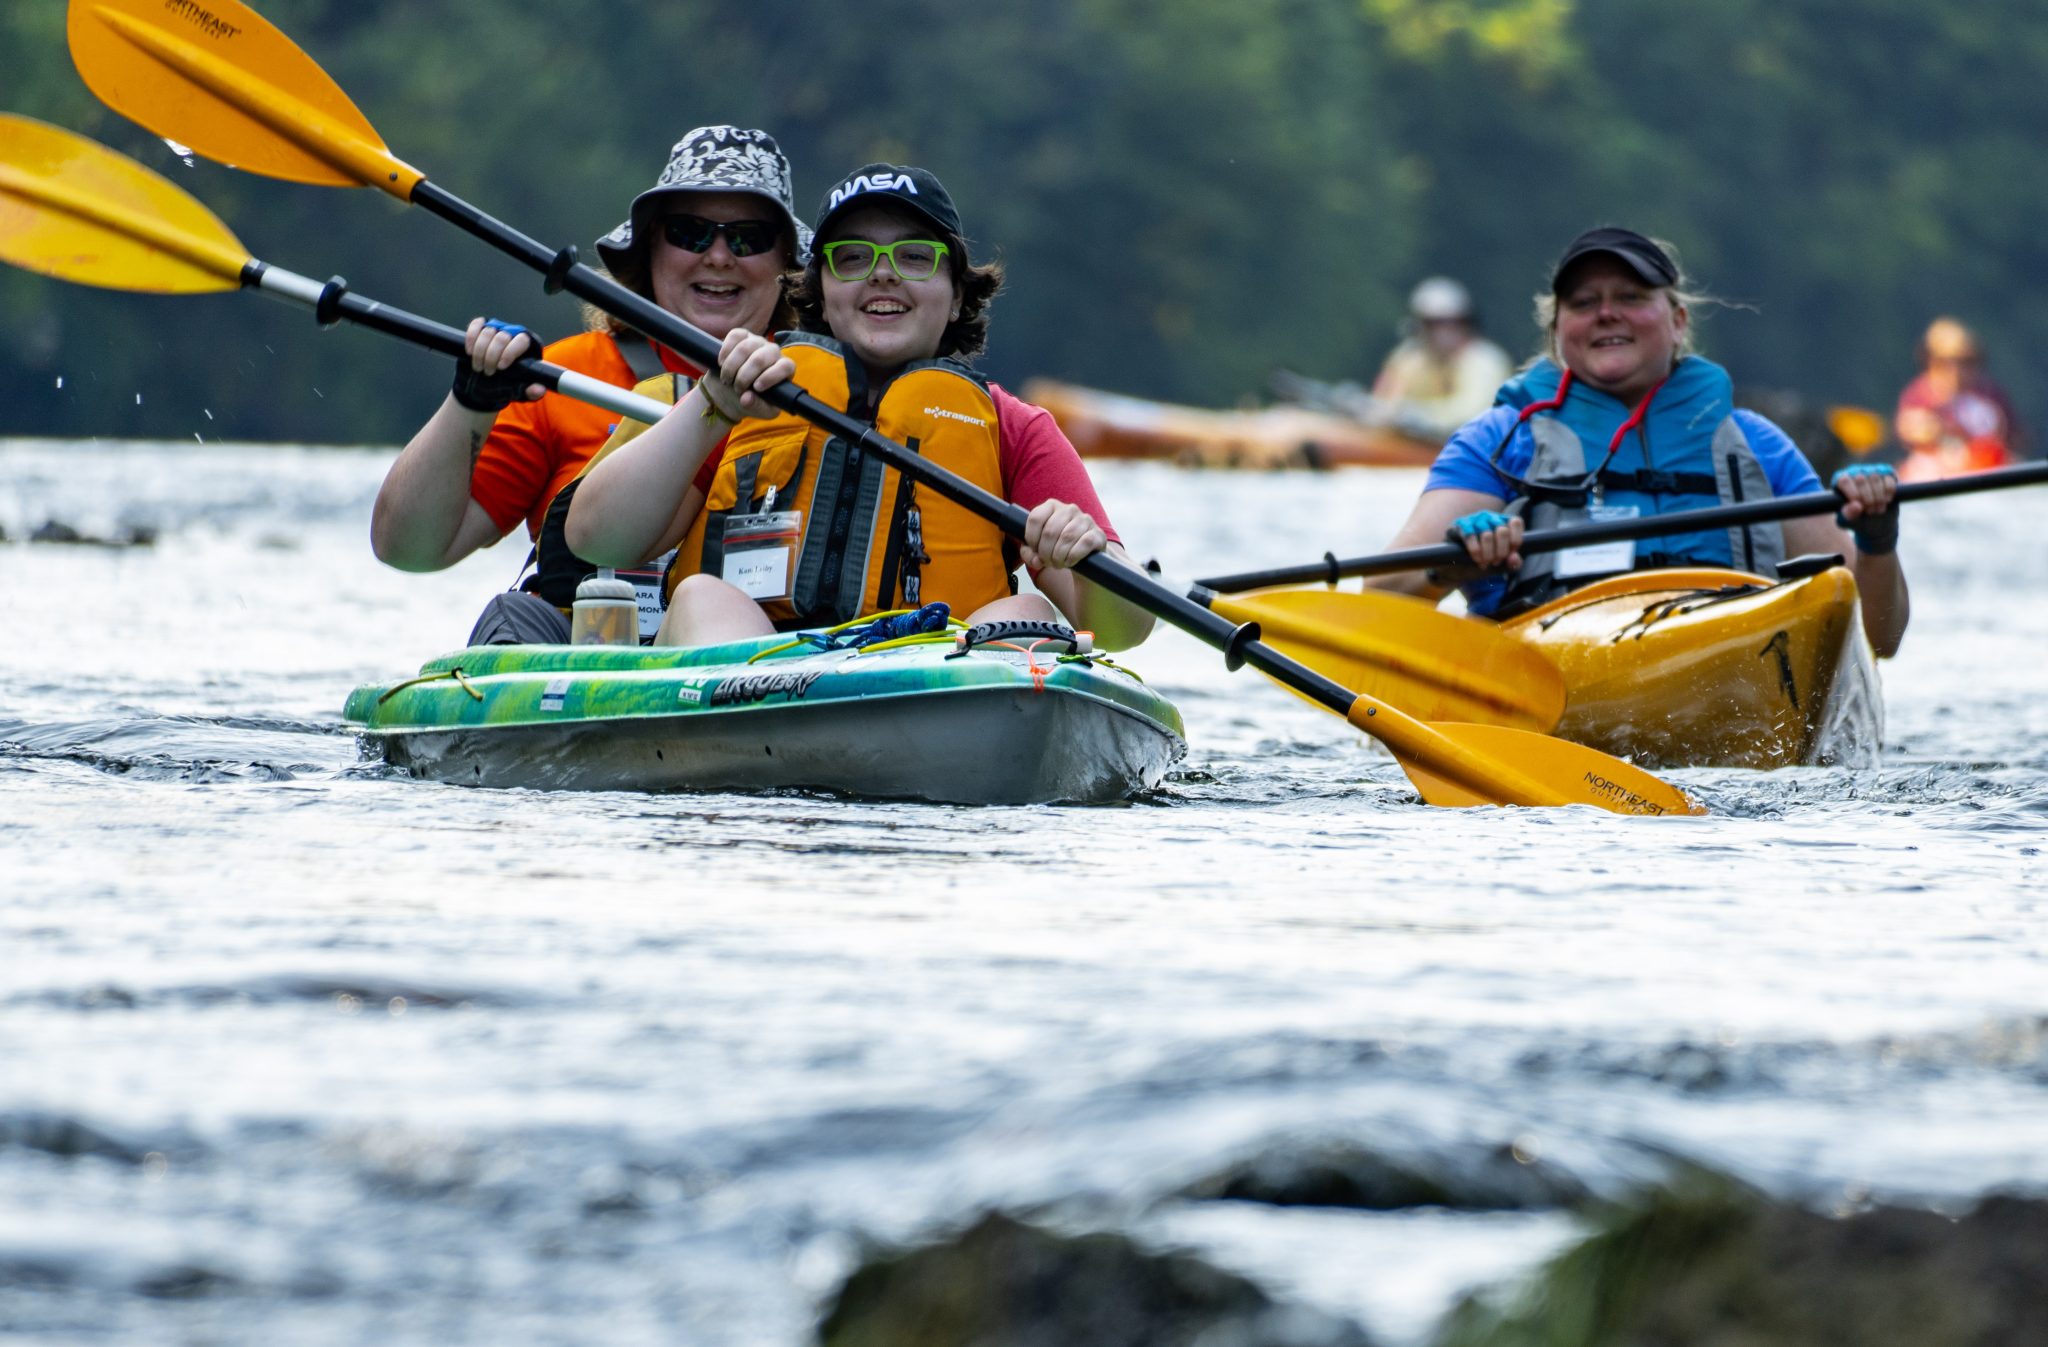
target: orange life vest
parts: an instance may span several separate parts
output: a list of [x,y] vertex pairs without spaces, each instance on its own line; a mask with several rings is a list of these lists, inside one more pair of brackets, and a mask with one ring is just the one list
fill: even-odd
[[[732,431],[705,505],[681,542],[667,578],[668,593],[689,573],[718,575],[755,598],[779,629],[832,624],[880,611],[943,600],[960,616],[1015,592],[1016,551],[998,528],[934,492],[924,490],[855,445],[787,412],[772,419],[748,419]],[[873,418],[879,432],[997,496],[1003,493],[997,408],[985,380],[959,361],[914,361],[896,374],[881,393]],[[796,364],[795,382],[819,400],[841,410],[867,405],[864,368],[828,336],[784,334],[783,350]]]

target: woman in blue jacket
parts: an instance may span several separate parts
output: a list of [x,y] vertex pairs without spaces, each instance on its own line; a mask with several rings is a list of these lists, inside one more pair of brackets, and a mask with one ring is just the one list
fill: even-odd
[[1783,430],[1755,412],[1735,409],[1728,373],[1691,350],[1690,300],[1668,247],[1630,230],[1608,227],[1582,233],[1562,254],[1539,308],[1549,352],[1503,386],[1492,409],[1457,430],[1435,462],[1416,508],[1388,547],[1417,547],[1453,535],[1466,546],[1477,572],[1396,575],[1371,583],[1435,600],[1457,585],[1475,614],[1505,618],[1610,573],[1674,565],[1716,565],[1767,574],[1787,556],[1836,552],[1846,557],[1860,588],[1865,631],[1878,655],[1895,653],[1908,622],[1909,596],[1897,555],[1896,479],[1886,465],[1859,465],[1836,475],[1833,488],[1845,498],[1839,521],[1821,515],[1761,525],[1521,556],[1523,529],[1677,511],[1820,490],[1818,475]]

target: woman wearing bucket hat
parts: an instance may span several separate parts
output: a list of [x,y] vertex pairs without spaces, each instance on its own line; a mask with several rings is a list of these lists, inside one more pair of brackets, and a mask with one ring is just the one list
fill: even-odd
[[[983,349],[1002,267],[972,261],[957,209],[939,179],[921,169],[871,163],[837,183],[818,210],[813,256],[787,290],[802,329],[775,342],[738,330],[724,337],[719,364],[659,424],[598,458],[570,512],[567,535],[578,552],[599,562],[629,560],[674,545],[670,606],[658,642],[699,645],[944,601],[954,615],[976,621],[1064,617],[1109,649],[1137,643],[1150,631],[1151,617],[1081,579],[1067,568],[1098,549],[1122,552],[1080,459],[1048,414],[987,381],[966,362]],[[788,379],[1029,512],[1022,552],[989,523],[793,415],[777,413],[757,393]],[[731,437],[701,505],[688,488],[729,426]],[[1028,564],[1045,599],[1014,592],[1018,561]]]
[[[402,570],[442,570],[524,522],[535,543],[535,570],[520,589],[494,598],[471,634],[471,643],[567,641],[566,609],[578,582],[595,568],[571,554],[560,533],[576,478],[612,430],[616,415],[501,375],[502,368],[539,347],[539,339],[522,327],[479,318],[468,326],[469,360],[458,364],[453,390],[388,472],[373,513],[373,546],[379,558]],[[696,128],[675,144],[657,182],[633,200],[625,221],[596,243],[606,266],[620,282],[716,337],[737,331],[771,332],[788,320],[780,299],[780,276],[807,257],[808,230],[795,218],[789,163],[767,132],[721,125]],[[546,360],[626,388],[664,374],[693,380],[700,370],[605,315],[592,313],[592,329],[547,345]],[[634,580],[658,586],[658,571]]]
[[1546,353],[1502,386],[1491,409],[1458,429],[1434,462],[1420,500],[1389,546],[1402,549],[1452,538],[1464,544],[1476,570],[1455,575],[1405,575],[1368,583],[1436,599],[1456,582],[1474,614],[1504,618],[1616,572],[1677,565],[1710,565],[1771,574],[1776,561],[1803,554],[1838,553],[1848,557],[1860,591],[1865,632],[1879,655],[1895,653],[1908,620],[1908,592],[1897,554],[1896,479],[1889,468],[1860,464],[1835,475],[1842,524],[1825,516],[1521,557],[1518,549],[1525,527],[1553,529],[1594,518],[1657,514],[1821,490],[1818,475],[1784,431],[1756,412],[1734,408],[1728,373],[1693,351],[1690,310],[1701,298],[1690,292],[1670,246],[1625,228],[1603,227],[1582,233],[1562,253],[1536,306]]

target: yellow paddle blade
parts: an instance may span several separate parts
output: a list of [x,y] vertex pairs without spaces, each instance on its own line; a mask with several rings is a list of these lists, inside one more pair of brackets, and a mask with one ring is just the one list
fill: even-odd
[[1540,732],[1553,730],[1563,715],[1568,693],[1558,668],[1539,651],[1500,632],[1493,624],[1443,613],[1422,599],[1390,593],[1295,589],[1210,598],[1207,606],[1232,622],[1258,621],[1265,642],[1344,687],[1394,705],[1421,719],[1496,724]]
[[1644,770],[1598,751],[1541,734],[1501,726],[1454,723],[1424,723],[1364,696],[1346,714],[1351,724],[1385,743],[1427,803],[1448,808],[1484,805],[1552,806],[1584,803],[1622,814],[1656,815],[1705,813],[1681,791]]
[[1852,455],[1861,456],[1866,455],[1883,444],[1889,433],[1889,426],[1883,415],[1871,409],[1848,405],[1829,407],[1826,418],[1830,429]]
[[70,281],[109,288],[162,293],[200,293],[238,288],[249,255],[229,229],[194,197],[131,159],[61,128],[10,114],[0,114],[0,259],[32,271]]
[[423,175],[392,155],[370,123],[326,72],[267,20],[236,0],[71,0],[68,13],[69,42],[74,62],[87,85],[108,106],[153,131],[227,165],[278,178],[326,186],[372,185],[406,200]]

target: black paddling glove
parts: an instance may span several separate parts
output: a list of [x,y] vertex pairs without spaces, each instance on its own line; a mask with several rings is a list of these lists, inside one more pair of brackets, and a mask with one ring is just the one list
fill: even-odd
[[1881,514],[1865,516],[1852,521],[1844,520],[1838,512],[1837,521],[1850,530],[1860,554],[1868,556],[1881,556],[1895,552],[1899,535],[1899,511],[1895,506]]
[[[1880,514],[1863,516],[1854,520],[1846,519],[1839,510],[1836,515],[1837,525],[1851,531],[1860,554],[1870,556],[1888,555],[1895,551],[1899,535],[1900,504],[1895,499],[1890,508]],[[1890,465],[1855,465],[1837,472],[1831,480],[1831,485],[1838,483],[1847,475],[1895,475]]]
[[[526,389],[534,381],[513,367],[489,375],[482,374],[473,367],[468,357],[458,357],[451,392],[458,404],[472,411],[496,413],[512,403],[525,400]],[[524,333],[530,344],[520,356],[521,360],[539,358],[544,344],[538,334],[523,326],[489,320],[485,326],[517,334]]]

